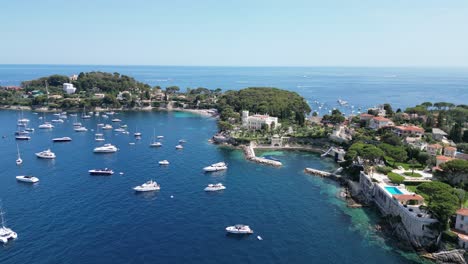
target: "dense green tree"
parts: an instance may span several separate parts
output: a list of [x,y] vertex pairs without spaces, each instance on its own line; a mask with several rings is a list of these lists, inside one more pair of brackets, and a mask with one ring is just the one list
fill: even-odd
[[420,184],[417,188],[417,192],[421,194],[426,200],[427,204],[427,208],[439,221],[439,229],[442,231],[448,229],[448,222],[449,218],[453,215],[458,208],[460,201],[454,190],[450,185],[441,182],[433,181]]
[[389,117],[392,117],[394,114],[394,112],[391,105],[387,103],[386,103],[382,106],[384,106],[384,110],[386,111],[386,115]]
[[401,138],[396,135],[392,133],[385,133],[381,138],[382,142],[395,146],[399,146],[403,144],[402,143]]
[[463,141],[462,129],[461,126],[457,123],[455,123],[455,124],[450,131],[449,136],[449,138],[453,140],[454,142],[459,143]]
[[461,159],[455,159],[440,165],[441,171],[436,171],[435,175],[439,179],[452,185],[456,186],[460,186],[468,184],[468,161]]
[[337,124],[343,123],[345,120],[345,118],[343,114],[337,109],[336,109],[331,112],[331,115],[324,115],[322,118],[322,122],[326,123]]

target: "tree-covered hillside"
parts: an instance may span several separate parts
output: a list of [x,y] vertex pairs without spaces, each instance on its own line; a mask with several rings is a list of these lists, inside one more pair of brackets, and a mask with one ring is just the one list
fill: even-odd
[[243,110],[247,110],[252,113],[267,114],[280,118],[284,122],[296,122],[300,124],[304,124],[304,118],[311,110],[305,99],[295,92],[292,92],[275,88],[265,87],[252,87],[236,91],[228,91],[218,100],[218,106],[222,119],[226,119],[232,117],[238,117],[235,113],[239,113]]

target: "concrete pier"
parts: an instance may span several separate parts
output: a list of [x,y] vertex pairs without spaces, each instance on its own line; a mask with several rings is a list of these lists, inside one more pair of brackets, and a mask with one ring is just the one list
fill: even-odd
[[281,162],[268,159],[260,157],[257,157],[255,154],[254,148],[252,144],[249,145],[244,147],[244,152],[247,159],[248,160],[256,162],[262,164],[270,165],[278,167],[282,166],[282,164]]

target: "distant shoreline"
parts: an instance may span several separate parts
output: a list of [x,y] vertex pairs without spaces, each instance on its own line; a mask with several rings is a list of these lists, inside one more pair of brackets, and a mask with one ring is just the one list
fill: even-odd
[[[111,111],[124,112],[146,112],[159,111],[164,112],[162,111],[169,112],[186,112],[200,115],[208,117],[215,117],[216,114],[211,113],[209,109],[194,109],[174,108],[170,109],[157,107],[146,107],[144,108],[122,109],[118,108],[100,109],[95,110],[92,112],[107,112]],[[51,109],[38,108],[34,109],[28,106],[0,106],[0,110],[24,111],[28,111],[44,113],[59,113],[65,111],[76,113],[83,112],[78,109],[55,109],[51,110]]]

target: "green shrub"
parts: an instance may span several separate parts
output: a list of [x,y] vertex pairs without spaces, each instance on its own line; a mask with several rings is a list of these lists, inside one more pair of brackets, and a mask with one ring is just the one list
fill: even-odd
[[392,168],[387,166],[379,166],[376,168],[377,172],[387,175],[388,173],[392,171]]
[[402,176],[396,173],[391,172],[387,175],[388,177],[392,183],[399,184],[403,183],[403,182],[405,178]]
[[458,242],[458,235],[455,233],[449,230],[447,230],[442,233],[442,239],[447,242],[456,243]]
[[423,176],[419,173],[413,172],[415,173],[409,172],[404,172],[404,175],[412,177],[421,177]]

